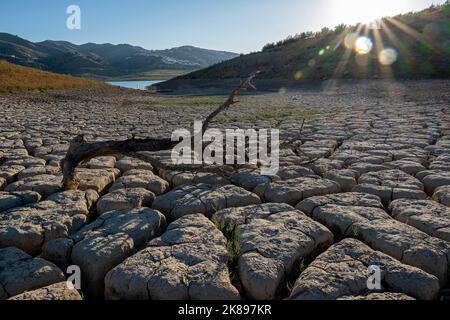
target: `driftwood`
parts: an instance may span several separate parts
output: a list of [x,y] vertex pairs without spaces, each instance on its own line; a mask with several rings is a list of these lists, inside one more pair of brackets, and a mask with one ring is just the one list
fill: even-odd
[[[165,139],[155,139],[151,138],[145,139],[137,139],[133,138],[128,140],[122,141],[89,142],[84,135],[79,135],[71,143],[65,158],[61,160],[61,165],[63,176],[62,186],[66,190],[76,190],[80,184],[76,174],[76,169],[79,164],[84,163],[96,157],[119,154],[129,155],[139,157],[137,152],[144,151],[165,151],[174,148],[180,141],[173,141],[169,138]],[[202,135],[204,134],[215,117],[236,103],[235,98],[242,90],[249,88],[255,88],[251,82],[257,75],[258,71],[247,78],[248,79],[242,81],[238,87],[234,89],[226,101],[209,115],[207,117],[203,124],[202,131]],[[161,169],[168,168],[155,159],[151,162]],[[176,166],[177,170],[183,170],[182,166]],[[216,169],[210,168],[213,172]],[[215,168],[219,171],[223,169]],[[196,138],[193,135],[192,139]]]

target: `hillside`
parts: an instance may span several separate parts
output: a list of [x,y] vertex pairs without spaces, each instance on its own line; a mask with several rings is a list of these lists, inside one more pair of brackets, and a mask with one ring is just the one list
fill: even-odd
[[78,88],[95,88],[106,87],[107,85],[101,82],[63,75],[51,73],[33,68],[15,65],[0,59],[0,93],[11,92],[19,92],[37,90],[59,89]]
[[165,50],[147,50],[143,48],[126,44],[115,45],[111,44],[99,44],[89,43],[81,45],[77,45],[64,41],[46,41],[34,43],[13,35],[5,33],[0,33],[0,58],[15,64],[33,67],[53,72],[100,79],[138,75],[156,71],[160,74],[166,72],[171,75],[175,70],[182,74],[207,67],[213,64],[236,57],[234,53],[210,50],[187,46]]
[[[410,79],[433,78],[450,78],[450,4],[434,6],[420,12],[401,15],[391,18],[383,18],[376,27],[364,25],[352,26],[339,25],[333,30],[325,28],[315,33],[310,32],[290,37],[275,44],[268,44],[262,51],[238,57],[199,71],[191,73],[157,85],[155,86],[162,91],[175,91],[181,88],[185,90],[200,88],[206,90],[209,86],[216,87],[223,83],[236,83],[233,79],[243,78],[257,70],[261,72],[258,79],[263,88],[276,88],[329,79],[364,79],[395,78]],[[360,37],[365,37],[362,43],[354,43]],[[364,52],[367,46],[370,52]]]

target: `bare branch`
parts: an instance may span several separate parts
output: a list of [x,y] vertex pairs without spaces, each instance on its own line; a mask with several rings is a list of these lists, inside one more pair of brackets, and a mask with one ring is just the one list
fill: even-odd
[[259,73],[260,72],[256,72],[251,75],[245,80],[241,82],[241,83],[238,87],[234,89],[226,101],[219,107],[210,114],[203,123],[202,134],[204,134],[208,128],[212,120],[218,115],[227,109],[232,105],[236,103],[235,98],[241,91],[249,87],[254,88],[255,90],[255,88],[251,82]]
[[[76,190],[79,185],[79,179],[77,178],[75,169],[80,164],[88,161],[95,157],[119,154],[135,154],[140,151],[152,151],[150,152],[170,150],[180,142],[169,139],[155,139],[151,138],[145,139],[137,139],[133,138],[125,141],[115,141],[89,142],[84,135],[79,135],[71,143],[65,158],[61,160],[61,166],[63,174],[63,178],[62,185],[65,190]],[[251,83],[259,72],[255,72],[246,79],[242,81],[238,87],[234,89],[226,101],[209,115],[203,123],[202,134],[204,134],[215,117],[236,103],[234,99],[241,91],[249,87],[255,88]],[[159,163],[160,167],[163,164]]]

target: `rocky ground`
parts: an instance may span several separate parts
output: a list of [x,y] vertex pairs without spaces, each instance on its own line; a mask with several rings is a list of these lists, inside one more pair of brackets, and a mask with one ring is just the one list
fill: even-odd
[[[288,149],[281,150],[281,169],[276,177],[260,176],[258,171],[241,170],[226,178],[212,174],[159,170],[147,162],[119,155],[94,159],[80,168],[81,185],[79,191],[61,191],[60,160],[64,157],[70,141],[78,134],[90,135],[95,140],[169,136],[174,129],[191,128],[192,121],[199,120],[216,106],[221,97],[170,97],[125,90],[81,91],[1,95],[0,101],[0,299],[30,300],[59,299],[335,299],[348,300],[444,299],[449,296],[450,266],[450,81],[424,81],[404,83],[373,82],[356,84],[328,84],[323,88],[244,96],[238,105],[217,120],[215,126],[223,128],[280,128],[282,139],[297,138],[302,151],[300,156]],[[74,265],[82,269],[81,292],[66,287],[67,268]],[[369,266],[378,266],[381,271],[381,289],[369,290],[367,283]],[[311,163],[302,165],[307,159],[317,159]]]

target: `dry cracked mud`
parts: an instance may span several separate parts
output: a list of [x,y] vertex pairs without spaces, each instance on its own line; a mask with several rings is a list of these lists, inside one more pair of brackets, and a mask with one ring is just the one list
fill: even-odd
[[[60,162],[74,137],[83,133],[95,140],[122,140],[132,137],[169,137],[175,129],[192,129],[193,120],[200,120],[216,106],[203,99],[203,104],[183,103],[183,97],[157,96],[130,90],[66,91],[0,95],[0,299],[32,300],[129,299],[302,299],[375,300],[446,299],[450,283],[450,82],[433,80],[418,82],[376,82],[327,84],[322,87],[246,96],[212,125],[218,128],[279,128],[282,141],[292,141],[298,152],[284,147],[280,150],[280,169],[275,177],[262,176],[258,170],[240,169],[226,178],[215,173],[160,170],[145,160],[119,155],[94,158],[77,169],[82,182],[79,191],[62,191]],[[66,288],[67,266],[77,265],[81,268],[82,284],[80,292]],[[381,289],[370,290],[367,285],[369,266],[377,265],[381,272]],[[161,152],[158,157],[168,160],[168,153]]]

